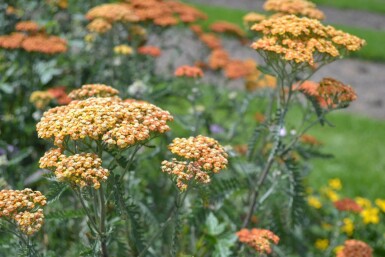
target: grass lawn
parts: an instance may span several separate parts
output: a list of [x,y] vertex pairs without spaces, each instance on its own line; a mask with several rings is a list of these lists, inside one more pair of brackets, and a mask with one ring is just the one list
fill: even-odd
[[319,187],[326,184],[328,179],[335,177],[339,177],[343,183],[343,193],[350,197],[363,196],[375,199],[376,197],[385,198],[385,193],[383,189],[385,185],[385,131],[385,122],[345,113],[338,113],[330,115],[329,120],[336,126],[335,128],[318,126],[312,129],[309,133],[315,136],[324,142],[324,152],[333,154],[335,157],[327,160],[321,159],[312,161],[314,168],[309,181],[312,186]]
[[[367,41],[367,45],[363,47],[360,51],[351,54],[354,57],[368,60],[377,61],[385,61],[385,53],[384,49],[385,41],[385,32],[368,29],[356,28],[351,27],[347,26],[338,25],[334,25],[334,26],[347,32],[358,36],[365,39]],[[206,27],[210,24],[214,22],[219,20],[223,20],[231,22],[240,26],[243,26],[242,21],[242,17],[248,12],[242,10],[225,8],[216,6],[203,5],[199,4],[193,4],[198,8],[203,11],[209,16],[207,20],[201,23]],[[384,9],[385,7],[385,0],[380,0],[384,2]]]
[[349,9],[364,10],[368,11],[381,13],[385,14],[385,1],[383,0],[313,0],[311,1],[317,4],[344,9]]

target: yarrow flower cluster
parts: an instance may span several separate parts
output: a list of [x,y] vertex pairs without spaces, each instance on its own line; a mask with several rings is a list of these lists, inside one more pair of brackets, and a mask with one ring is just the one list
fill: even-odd
[[182,158],[182,162],[175,158],[170,161],[166,160],[162,162],[162,171],[175,176],[176,178],[178,188],[183,191],[187,189],[188,185],[187,185],[190,180],[195,179],[197,182],[206,184],[210,182],[210,172],[217,173],[224,169],[225,169],[228,162],[227,158],[228,156],[223,147],[214,139],[199,135],[200,136],[187,138],[176,138],[169,146],[169,150],[174,154]]
[[36,22],[32,21],[22,21],[20,22],[19,22],[15,25],[15,29],[18,31],[31,32],[31,33],[36,32],[40,29],[38,24]]
[[92,186],[96,189],[100,189],[100,182],[106,181],[109,175],[109,171],[101,166],[102,161],[96,154],[88,153],[82,153],[69,156],[64,155],[61,149],[57,148],[56,149],[52,149],[46,152],[44,156],[39,160],[40,168],[46,168],[52,170],[55,174],[58,181],[71,183],[81,186],[79,187]]
[[31,94],[30,98],[30,102],[38,109],[44,109],[50,102],[54,97],[48,92],[46,91],[35,91]]
[[0,218],[4,218],[9,219],[15,221],[19,228],[23,233],[27,235],[31,235],[40,230],[43,224],[44,220],[43,210],[39,207],[46,205],[46,198],[41,192],[32,190],[28,188],[21,190],[0,190]]
[[372,252],[373,252],[372,248],[367,244],[364,242],[357,240],[346,240],[343,247],[337,254],[337,257],[371,257],[373,256]]
[[[63,147],[67,138],[71,140],[82,140],[87,137],[93,140],[101,140],[109,146],[116,146],[120,148],[125,148],[150,138],[153,133],[165,133],[170,129],[166,122],[174,120],[169,112],[165,111],[154,105],[140,101],[126,102],[117,97],[108,97],[102,98],[96,97],[92,97],[84,100],[74,101],[65,106],[61,106],[51,109],[44,113],[42,119],[37,125],[38,137],[45,139],[53,139],[56,146]],[[70,96],[74,97],[78,97],[80,92],[84,92],[87,96],[89,90],[83,88]],[[107,91],[101,91],[96,93],[103,96]],[[109,96],[115,92],[108,91]]]
[[154,57],[159,57],[161,54],[161,49],[155,46],[141,46],[143,47],[139,47],[137,51],[138,51],[138,54],[151,56]]
[[279,237],[269,230],[263,229],[255,229],[255,228],[250,230],[246,229],[242,229],[236,233],[238,237],[240,242],[244,243],[255,249],[258,253],[265,254],[270,254],[272,251],[271,244],[278,244],[280,239]]
[[243,38],[245,37],[245,33],[241,28],[236,25],[235,24],[224,21],[219,21],[215,22],[210,25],[210,29],[214,32],[221,33],[225,33],[233,35],[239,38]]
[[363,209],[354,199],[346,198],[344,199],[338,200],[333,203],[336,209],[340,211],[344,211],[351,212],[360,213]]
[[76,100],[83,100],[92,97],[113,97],[118,95],[119,91],[109,86],[102,84],[86,84],[88,85],[83,85],[80,89],[74,90],[69,94],[69,98]]
[[260,22],[265,19],[266,19],[266,16],[264,15],[253,12],[249,12],[251,13],[247,13],[243,18],[243,22],[245,27],[249,28],[254,24]]
[[177,77],[184,77],[195,78],[199,78],[203,77],[203,71],[198,67],[197,67],[185,65],[179,67],[175,70],[174,75]]
[[315,19],[320,20],[324,19],[325,17],[324,13],[318,9],[317,9],[315,4],[309,1],[305,0],[267,0],[264,5],[264,9],[267,11],[271,11],[276,12],[280,14],[292,14],[298,16],[303,16]]
[[331,59],[336,58],[347,51],[357,51],[364,45],[365,41],[357,37],[336,29],[331,26],[325,26],[317,20],[303,17],[303,19],[293,15],[286,15],[278,18],[271,18],[263,21],[252,26],[251,30],[262,33],[263,37],[254,42],[251,47],[256,50],[268,54],[273,54],[278,56],[284,60],[296,63],[304,63],[313,66],[318,62],[322,62]]
[[111,30],[112,26],[108,21],[102,18],[97,18],[93,20],[87,25],[87,29],[91,32],[93,32],[101,34],[105,33],[110,30]]
[[296,89],[300,91],[306,95],[306,96],[311,97],[316,100],[321,107],[327,109],[343,108],[348,106],[350,102],[351,102],[357,99],[357,96],[354,90],[350,86],[346,85],[339,81],[335,79],[331,78],[324,78],[318,83],[307,81],[302,84]]

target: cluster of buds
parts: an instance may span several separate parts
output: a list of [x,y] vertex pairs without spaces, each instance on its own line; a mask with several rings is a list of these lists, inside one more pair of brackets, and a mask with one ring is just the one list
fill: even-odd
[[364,45],[365,41],[357,37],[336,29],[331,26],[325,26],[317,20],[304,17],[302,18],[292,15],[287,15],[280,17],[267,19],[252,26],[251,30],[261,33],[263,37],[254,42],[251,47],[260,52],[264,57],[267,54],[272,54],[277,56],[284,60],[298,64],[307,64],[313,67],[317,62],[321,62],[339,57],[343,53],[349,51],[357,51]]
[[183,191],[187,189],[188,182],[194,178],[197,182],[206,184],[210,182],[210,172],[217,173],[224,169],[225,169],[228,162],[227,158],[228,156],[223,147],[214,139],[199,135],[198,137],[182,138],[176,138],[169,146],[169,150],[174,154],[182,158],[182,162],[174,158],[170,161],[162,161],[162,171],[175,176],[178,188]]
[[[37,125],[38,137],[45,139],[53,139],[56,146],[63,147],[64,142],[66,137],[72,140],[81,140],[88,138],[95,140],[102,140],[109,146],[116,146],[120,148],[125,148],[145,140],[150,139],[153,133],[165,133],[170,129],[166,122],[174,120],[169,112],[165,111],[154,105],[141,101],[134,101],[126,102],[117,97],[108,97],[102,98],[96,97],[92,97],[84,100],[74,101],[65,106],[61,106],[51,109],[44,113],[42,119]],[[99,95],[114,94],[109,88],[108,92],[102,90],[95,92]],[[86,96],[90,91],[83,88],[76,92],[85,92]],[[70,95],[77,97],[78,93]]]
[[44,156],[40,160],[40,168],[47,168],[51,170],[55,173],[57,180],[63,182],[67,182],[78,185],[81,187],[92,186],[96,189],[100,189],[100,182],[106,181],[109,175],[109,171],[101,166],[103,161],[95,154],[89,153],[82,153],[69,156],[64,155],[61,150],[62,149],[52,149],[46,152]]
[[241,243],[244,243],[255,249],[258,253],[265,254],[270,254],[272,251],[271,244],[273,243],[277,245],[279,242],[280,238],[272,232],[270,230],[262,229],[255,229],[255,228],[250,230],[246,229],[242,229],[236,233]]
[[31,235],[38,231],[42,227],[44,220],[43,210],[39,207],[46,205],[46,197],[38,191],[34,191],[28,188],[23,190],[0,190],[0,218],[4,218],[9,219],[15,221],[19,228],[23,233],[27,235]]

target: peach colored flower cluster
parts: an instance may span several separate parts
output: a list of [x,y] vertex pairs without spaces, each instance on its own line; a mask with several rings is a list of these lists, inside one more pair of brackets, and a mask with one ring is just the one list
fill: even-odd
[[287,61],[297,63],[306,63],[313,67],[317,62],[321,62],[327,59],[336,58],[347,51],[357,51],[364,45],[365,41],[357,37],[336,29],[331,26],[325,26],[316,19],[302,18],[292,15],[286,15],[278,18],[271,18],[263,21],[252,26],[251,30],[262,33],[263,37],[254,42],[251,46],[255,50],[269,54],[274,54]]
[[93,32],[101,34],[105,33],[110,30],[111,30],[112,26],[111,23],[106,20],[102,18],[97,18],[93,20],[87,25],[87,29],[91,32]]
[[69,95],[70,98],[76,100],[83,100],[92,97],[113,97],[118,95],[119,91],[109,86],[102,84],[86,84],[88,85],[84,85],[79,89],[73,90]]
[[203,71],[198,67],[197,67],[185,65],[179,67],[175,70],[174,75],[177,77],[184,77],[195,78],[199,78],[203,77]]
[[229,60],[224,69],[225,73],[225,76],[230,79],[234,79],[243,78],[248,76],[252,74],[256,71],[257,65],[255,61],[251,59],[244,60],[240,60],[232,59],[234,60]]
[[253,12],[249,12],[251,13],[247,13],[243,18],[243,22],[245,27],[249,28],[254,24],[260,22],[265,19],[266,19],[266,16],[264,15]]
[[108,97],[104,98],[92,97],[84,100],[72,101],[67,105],[53,108],[44,113],[42,119],[37,125],[38,137],[46,139],[53,139],[56,146],[62,147],[67,137],[72,140],[81,140],[87,137],[93,140],[102,140],[109,146],[116,146],[120,148],[125,148],[148,139],[155,133],[165,133],[170,129],[166,122],[174,120],[169,112],[165,111],[154,105],[147,103],[138,101],[132,102],[125,102],[117,97]]
[[236,233],[238,237],[240,242],[244,243],[255,249],[258,253],[265,254],[270,254],[272,251],[271,244],[278,244],[280,239],[279,237],[269,230],[263,229],[255,229],[255,228],[250,230],[246,229],[242,229]]
[[208,64],[210,68],[211,69],[216,70],[224,68],[226,66],[230,59],[228,52],[226,50],[219,48],[212,51],[209,57],[209,61]]
[[271,11],[276,12],[282,14],[292,14],[298,16],[303,16],[315,19],[320,20],[324,19],[325,17],[324,13],[318,9],[317,9],[315,4],[309,1],[305,0],[267,0],[264,5],[264,9],[267,11]]
[[210,182],[210,172],[217,173],[226,168],[228,162],[227,158],[228,156],[223,147],[214,139],[199,135],[200,136],[185,138],[176,138],[169,146],[170,151],[174,154],[182,158],[182,162],[175,158],[170,161],[166,160],[162,162],[162,171],[175,176],[176,178],[178,188],[183,191],[187,189],[189,180],[195,179],[197,182],[206,184]]
[[109,3],[100,5],[94,7],[88,11],[85,16],[88,20],[103,19],[110,24],[116,22],[137,22],[139,19],[135,14],[132,8],[129,4],[123,3]]
[[373,252],[372,248],[367,244],[364,242],[357,240],[352,239],[354,240],[349,240],[345,241],[343,248],[337,253],[337,257],[371,257],[373,256],[372,252]]
[[5,218],[10,219],[15,221],[19,228],[23,233],[27,235],[31,235],[38,231],[42,227],[44,220],[43,210],[39,207],[46,205],[46,198],[41,192],[37,191],[33,191],[28,188],[21,190],[0,190],[0,218]]
[[78,185],[81,187],[92,186],[96,189],[100,189],[100,182],[106,181],[109,175],[109,171],[101,166],[102,161],[96,154],[88,153],[82,153],[69,156],[64,155],[61,149],[56,148],[48,150],[45,154],[40,160],[40,168],[47,168],[54,171],[56,177],[59,181],[63,182],[67,182]]

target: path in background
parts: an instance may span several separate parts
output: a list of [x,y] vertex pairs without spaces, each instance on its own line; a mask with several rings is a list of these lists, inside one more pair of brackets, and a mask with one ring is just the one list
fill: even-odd
[[[346,59],[333,62],[319,70],[311,80],[319,81],[324,77],[332,77],[352,86],[358,94],[358,98],[346,111],[381,119],[385,119],[385,63],[377,63],[358,60]],[[195,61],[200,60],[205,61],[208,55],[208,50],[196,38],[189,30],[184,30],[172,29],[161,38],[151,38],[149,43],[161,46],[169,49],[164,51],[157,64],[157,70],[163,74],[169,72],[169,68],[173,69],[181,65],[194,65]],[[260,63],[262,62],[257,53],[246,45],[241,45],[237,40],[231,39],[225,39],[223,42],[224,47],[228,50],[232,58],[246,59],[251,58],[256,59]],[[215,85],[223,83],[223,78],[207,72],[205,75],[205,79]],[[230,83],[230,86],[237,88],[243,88],[243,81],[238,80]],[[182,47],[184,51],[178,51],[176,46]]]
[[[385,15],[383,15],[366,11],[347,9],[338,9],[327,7],[321,6],[317,7],[324,12],[326,16],[325,22],[334,24],[345,25],[355,27],[372,29],[385,31]],[[188,0],[192,3],[197,3],[211,5],[216,5],[231,8],[235,8],[249,11],[253,11],[262,12],[263,8],[262,7],[265,1],[266,0]]]

